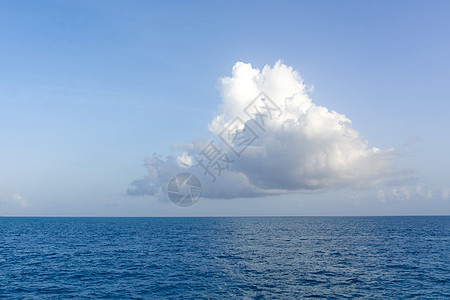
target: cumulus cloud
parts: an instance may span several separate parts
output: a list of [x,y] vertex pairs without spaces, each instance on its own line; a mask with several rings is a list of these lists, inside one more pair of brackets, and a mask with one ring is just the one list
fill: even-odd
[[[261,70],[254,68],[249,64],[239,62],[234,65],[231,76],[219,79],[219,84],[222,100],[217,113],[208,126],[209,130],[219,138],[213,141],[198,139],[186,145],[174,144],[173,148],[183,152],[163,159],[155,155],[148,158],[145,164],[149,175],[133,182],[127,192],[131,195],[163,195],[169,179],[177,173],[189,172],[197,175],[203,184],[203,198],[232,198],[315,192],[346,187],[360,188],[373,187],[400,173],[395,169],[396,153],[393,149],[381,149],[369,146],[368,142],[352,125],[352,121],[345,115],[313,103],[308,93],[308,89],[300,76],[293,68],[278,62],[273,66],[266,66]],[[208,160],[204,157],[216,149],[221,152],[217,157],[221,159],[222,166],[207,168],[202,167]],[[215,178],[208,172],[215,173]]]

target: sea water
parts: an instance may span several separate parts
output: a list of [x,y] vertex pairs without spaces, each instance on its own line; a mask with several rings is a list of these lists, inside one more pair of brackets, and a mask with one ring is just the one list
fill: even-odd
[[214,218],[16,218],[6,217],[0,218],[0,298],[67,298],[71,297],[150,298],[260,298],[346,297],[393,298],[415,297],[422,298],[450,298],[450,216],[436,217],[246,217]]

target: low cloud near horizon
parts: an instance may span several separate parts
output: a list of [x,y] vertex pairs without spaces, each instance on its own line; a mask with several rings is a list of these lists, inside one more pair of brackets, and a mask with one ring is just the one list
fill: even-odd
[[5,204],[10,205],[17,208],[25,208],[29,206],[28,200],[18,193],[14,193],[11,197],[7,197],[3,199],[1,197],[0,199],[0,203],[4,203]]
[[[186,145],[174,144],[173,149],[180,151],[180,155],[174,155],[164,158],[154,155],[146,159],[147,176],[133,181],[127,192],[131,195],[165,196],[167,184],[175,174],[188,172],[196,175],[202,183],[203,189],[202,198],[221,199],[244,198],[286,194],[319,192],[344,188],[354,188],[358,189],[373,187],[404,173],[396,168],[397,155],[395,149],[381,149],[371,146],[352,125],[352,121],[345,115],[314,104],[300,75],[292,68],[278,61],[273,67],[267,65],[261,70],[254,68],[249,64],[237,61],[232,70],[232,76],[221,78],[219,84],[222,100],[217,113],[208,126],[209,131],[219,137],[215,140],[197,139]],[[205,153],[212,154],[212,149],[221,151],[220,155],[216,156],[223,167],[211,165],[207,172],[201,164],[206,165],[208,161],[205,157]]]

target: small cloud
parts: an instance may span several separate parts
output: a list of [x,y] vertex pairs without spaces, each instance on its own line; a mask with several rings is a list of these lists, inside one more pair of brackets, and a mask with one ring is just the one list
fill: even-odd
[[415,199],[419,199],[423,200],[426,199],[428,200],[433,199],[433,195],[437,194],[430,189],[425,186],[419,185],[410,185],[408,186],[395,186],[390,189],[380,190],[379,195],[382,190],[386,198],[393,199],[399,199],[404,201],[409,200]]
[[406,187],[405,186],[401,187],[392,189],[392,193],[395,197],[400,199],[403,200],[407,200],[411,198],[411,191]]
[[382,202],[384,203],[387,202],[385,192],[383,190],[379,190],[378,193],[378,199]]
[[28,206],[29,205],[27,200],[24,197],[17,193],[14,193],[11,198],[9,198],[7,202],[15,206],[17,206],[21,208],[24,208]]
[[450,199],[450,188],[448,187],[444,187],[441,192],[442,198],[448,200],[446,199]]
[[419,184],[416,188],[416,194],[422,198],[428,199],[432,199],[433,198],[433,194],[431,190],[427,189],[420,185]]
[[183,154],[177,157],[177,162],[178,166],[184,168],[188,168],[192,166],[193,164],[192,157],[190,156],[185,152],[183,152]]
[[154,195],[158,194],[159,188],[159,187],[154,184],[154,180],[149,176],[145,176],[145,177],[138,179],[134,180],[130,185],[127,190],[127,194],[130,195],[134,196],[145,195]]

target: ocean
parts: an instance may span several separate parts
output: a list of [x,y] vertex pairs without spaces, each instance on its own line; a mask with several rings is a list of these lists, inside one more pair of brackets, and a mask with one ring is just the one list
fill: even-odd
[[408,298],[450,298],[450,216],[445,216],[425,217],[240,217],[218,218],[50,218],[0,217],[0,298],[79,298],[214,299],[245,298],[294,299],[310,297],[337,298]]

